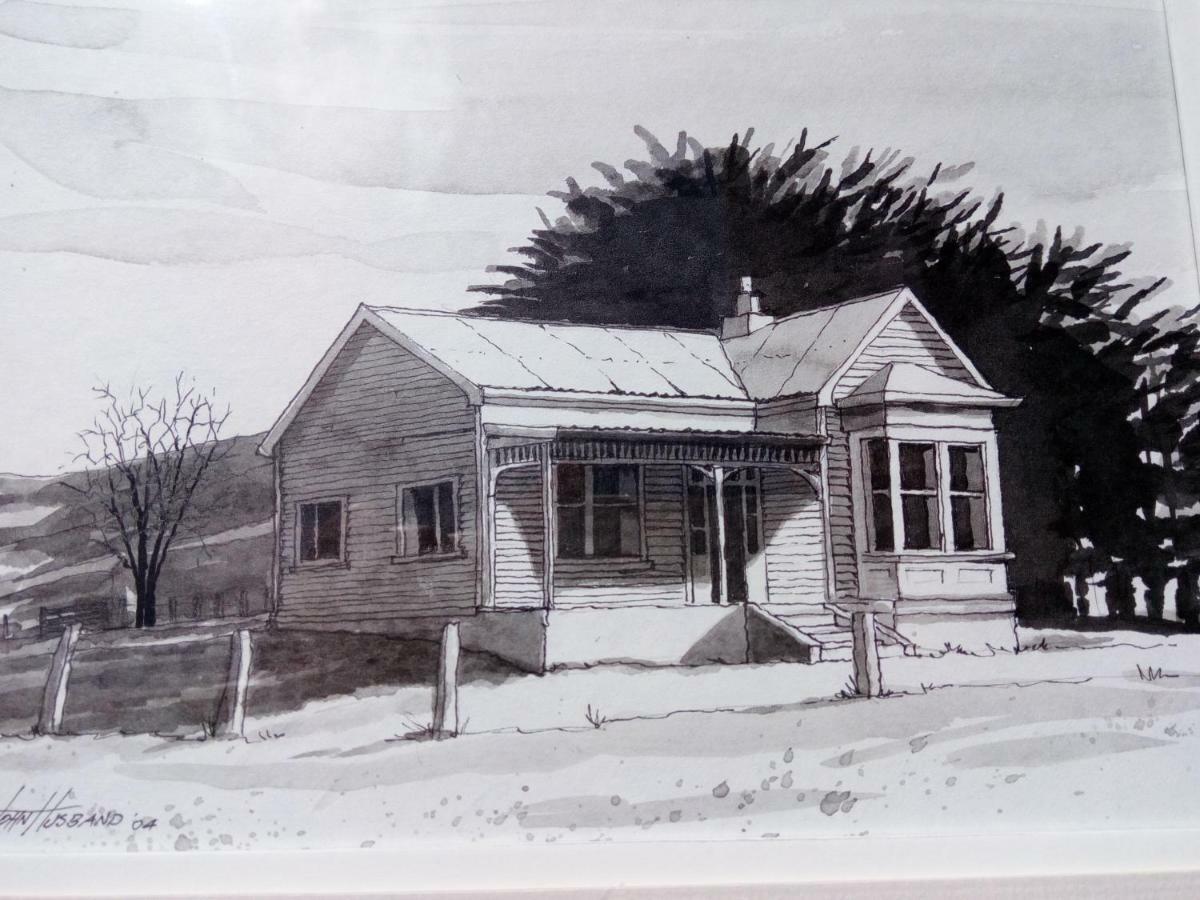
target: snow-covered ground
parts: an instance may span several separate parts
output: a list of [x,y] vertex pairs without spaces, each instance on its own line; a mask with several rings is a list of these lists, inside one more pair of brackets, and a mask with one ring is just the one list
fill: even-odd
[[1200,747],[1200,635],[1165,638],[1125,633],[1024,632],[1027,653],[884,660],[885,682],[894,695],[877,700],[839,699],[849,668],[841,663],[644,670],[612,667],[466,684],[460,697],[468,734],[441,742],[402,738],[428,721],[428,691],[376,689],[312,704],[297,712],[247,722],[247,741],[180,741],[141,735],[0,741],[0,790],[9,810],[38,809],[53,795],[86,814],[95,805],[122,818],[44,829],[0,811],[0,850],[184,849],[394,846],[412,840],[551,842],[696,838],[792,838],[895,834],[1193,826],[1200,803],[1200,781],[1193,770]]

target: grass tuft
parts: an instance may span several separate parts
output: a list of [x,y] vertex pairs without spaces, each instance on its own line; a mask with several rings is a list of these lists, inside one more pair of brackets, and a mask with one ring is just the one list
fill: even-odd
[[1139,664],[1136,666],[1139,679],[1146,682],[1154,682],[1166,678],[1175,678],[1179,676],[1174,674],[1164,673],[1162,666],[1148,666],[1144,668]]
[[608,722],[608,717],[601,714],[599,708],[595,708],[589,703],[586,709],[585,718],[595,729],[599,729]]

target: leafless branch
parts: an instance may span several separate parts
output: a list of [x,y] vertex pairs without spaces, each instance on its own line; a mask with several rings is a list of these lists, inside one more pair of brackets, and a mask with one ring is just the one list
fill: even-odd
[[90,510],[102,543],[119,557],[123,565],[133,572],[138,600],[137,625],[155,623],[154,601],[157,582],[176,538],[193,513],[197,492],[212,464],[227,455],[231,446],[220,444],[220,433],[229,416],[229,408],[219,413],[211,397],[201,393],[182,373],[175,378],[172,393],[155,399],[151,387],[136,388],[123,399],[107,384],[93,390],[102,407],[91,426],[78,434],[84,447],[76,459],[84,464],[81,486],[68,485],[91,500]]

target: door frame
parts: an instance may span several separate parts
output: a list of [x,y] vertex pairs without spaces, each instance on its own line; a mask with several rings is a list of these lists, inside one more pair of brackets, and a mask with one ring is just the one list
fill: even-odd
[[[721,596],[720,579],[714,583],[711,575],[701,583],[696,580],[692,548],[692,532],[697,529],[693,520],[689,493],[693,485],[692,471],[700,472],[703,480],[699,483],[705,487],[705,520],[701,527],[705,535],[705,557],[708,561],[706,569],[712,572],[715,524],[709,519],[711,507],[707,498],[707,490],[713,486],[714,477],[711,466],[688,464],[682,466],[684,522],[684,565],[686,600],[689,605],[707,604],[730,605],[735,602],[765,602],[767,595],[767,579],[763,521],[764,517],[764,500],[761,467],[749,465],[726,466],[726,476],[737,471],[752,473],[751,480],[737,482],[742,506],[742,527],[736,536],[729,532],[729,516],[725,517],[727,542],[736,537],[741,540],[746,596],[745,601],[731,601],[728,596]],[[747,484],[755,488],[757,500],[757,514],[755,518],[757,552],[752,554],[748,545],[749,531],[745,503]],[[709,598],[697,597],[697,587],[708,589]],[[724,497],[714,497],[715,503],[724,504]],[[729,559],[728,553],[725,560],[728,573]],[[715,601],[710,598],[714,591],[717,595]],[[728,586],[728,575],[724,580]]]

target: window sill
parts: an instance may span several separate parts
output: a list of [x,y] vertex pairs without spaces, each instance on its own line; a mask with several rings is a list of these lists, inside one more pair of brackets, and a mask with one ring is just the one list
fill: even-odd
[[656,566],[652,560],[635,557],[597,557],[579,558],[575,557],[565,558],[559,557],[554,562],[556,571],[566,574],[594,574],[599,571],[608,574],[632,574],[653,571]]
[[429,554],[409,556],[394,555],[390,557],[391,564],[396,565],[425,564],[464,559],[468,556],[465,547],[460,549],[445,553]]
[[872,551],[864,553],[862,557],[865,561],[876,562],[917,562],[921,561],[940,562],[1002,562],[1016,558],[1012,552],[992,550],[960,551],[920,550],[907,550],[896,552],[888,552]]
[[293,574],[299,572],[312,570],[333,569],[344,569],[349,568],[349,561],[344,559],[336,560],[321,560],[301,562],[293,565],[288,568],[289,573]]

